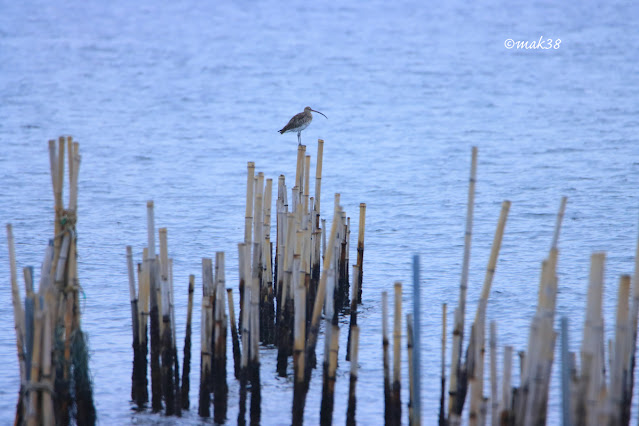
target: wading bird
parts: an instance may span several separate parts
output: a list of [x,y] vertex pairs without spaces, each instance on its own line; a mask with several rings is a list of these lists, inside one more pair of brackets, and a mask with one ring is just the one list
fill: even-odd
[[318,111],[314,110],[307,106],[302,113],[298,113],[293,117],[290,120],[279,132],[282,134],[289,132],[297,132],[298,140],[298,144],[301,145],[301,133],[311,122],[313,118],[311,112],[311,111],[316,112],[322,115],[327,118],[324,114]]

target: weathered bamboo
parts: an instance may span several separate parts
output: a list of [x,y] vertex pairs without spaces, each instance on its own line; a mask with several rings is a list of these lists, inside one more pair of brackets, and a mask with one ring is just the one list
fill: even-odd
[[153,201],[147,201],[147,257],[144,262],[148,264],[147,269],[149,283],[150,301],[149,317],[150,323],[151,369],[151,387],[152,395],[151,399],[153,412],[159,412],[162,408],[162,387],[160,366],[161,344],[161,336],[160,332],[161,328],[161,303],[158,264],[156,260],[155,232],[154,211],[154,205]]
[[387,302],[388,296],[387,292],[383,291],[381,300],[382,304],[382,341],[383,363],[383,386],[384,392],[385,424],[390,426],[392,417],[391,396],[390,362],[389,357],[388,320],[388,304]]
[[504,346],[504,356],[502,378],[502,395],[500,405],[501,410],[499,416],[501,426],[511,425],[513,421],[512,416],[512,389],[511,385],[512,363],[513,346]]
[[293,260],[293,275],[292,286],[294,290],[294,306],[295,310],[293,359],[294,363],[294,386],[292,420],[292,425],[299,425],[303,424],[304,403],[304,384],[305,364],[304,347],[306,332],[306,289],[303,282],[300,278],[300,254],[296,253]]
[[395,282],[394,287],[394,294],[395,298],[394,303],[394,317],[393,346],[393,378],[391,398],[391,403],[393,406],[393,415],[391,420],[396,424],[401,424],[401,373],[400,369],[401,363],[401,326],[402,304],[402,284],[399,282]]
[[568,347],[568,320],[565,316],[561,318],[561,378],[562,400],[562,425],[572,425],[571,414],[571,408],[570,404],[571,396],[571,368]]
[[[445,355],[446,351],[446,344],[447,306],[445,302],[442,306],[442,335],[440,377],[441,386],[440,401],[439,424],[441,426],[446,426],[445,398],[446,386],[445,363],[446,359]],[[416,383],[419,383],[420,370],[417,362],[418,359],[413,361],[416,365]],[[421,418],[420,413],[416,412],[414,424],[421,425]],[[419,312],[419,303],[414,301],[415,312]],[[417,333],[418,328],[415,326],[415,341],[418,342]],[[419,398],[418,388],[416,384],[416,400],[420,399]],[[415,255],[415,260],[418,266],[418,257]],[[415,360],[415,355],[420,352],[417,350],[413,356]],[[415,412],[420,406],[416,404]]]
[[358,375],[358,359],[359,337],[359,327],[355,325],[350,332],[352,332],[350,346],[351,359],[350,360],[350,372],[349,393],[347,413],[347,417],[346,422],[347,426],[354,426],[356,423],[356,387]]
[[174,352],[173,333],[171,321],[171,312],[169,274],[169,262],[168,253],[167,228],[159,228],[160,257],[159,255],[160,276],[161,314],[162,317],[160,331],[161,334],[162,392],[165,403],[165,414],[168,416],[175,414],[175,405],[174,360]]
[[146,259],[148,258],[148,249],[144,247],[143,252],[144,263],[138,265],[138,278],[139,284],[138,307],[138,322],[139,328],[138,332],[139,340],[139,345],[137,354],[139,358],[138,363],[139,367],[136,378],[136,402],[139,407],[143,406],[148,400],[148,383],[147,372],[148,362],[147,358],[148,352],[147,325],[150,312],[149,304],[150,300],[150,274],[149,270],[150,264]]
[[605,257],[604,252],[592,253],[587,300],[587,305],[581,350],[582,362],[582,375],[585,362],[585,358],[589,356],[591,364],[588,376],[584,376],[585,395],[581,395],[585,400],[585,418],[587,424],[596,424],[600,410],[599,395],[605,385],[605,379],[603,373],[605,368],[602,354],[604,353],[603,338],[602,300],[603,292],[603,276]]
[[357,326],[357,306],[358,284],[358,276],[359,272],[357,264],[352,265],[353,271],[353,284],[351,296],[350,313],[349,333],[348,334],[347,346],[346,361],[350,361],[350,345],[352,336],[352,329]]
[[337,225],[338,219],[341,213],[341,208],[339,205],[339,194],[336,194],[335,199],[336,201],[331,229],[331,233],[325,254],[322,272],[314,305],[310,328],[307,335],[306,350],[306,371],[307,369],[305,380],[307,389],[310,382],[310,372],[309,365],[311,365],[311,359],[315,359],[315,350],[319,329],[319,322],[323,305],[325,300],[325,296],[327,276],[327,272],[330,266],[337,229]]
[[461,362],[464,334],[466,297],[468,285],[468,281],[472,235],[472,229],[474,205],[476,177],[477,171],[477,147],[472,147],[471,154],[471,168],[469,180],[466,221],[464,239],[464,249],[460,285],[459,304],[455,311],[454,320],[451,366],[449,393],[449,402],[448,406],[449,418],[451,420],[460,418],[462,412],[466,390],[465,378],[459,377],[463,374],[461,370]]
[[636,244],[635,255],[634,271],[632,279],[632,298],[630,312],[630,323],[632,340],[627,368],[629,376],[624,385],[624,410],[622,418],[622,423],[627,424],[630,420],[630,410],[634,386],[634,376],[636,353],[639,310],[639,234],[638,232]]
[[[26,383],[26,366],[24,348],[25,325],[24,324],[24,313],[22,307],[20,293],[17,280],[17,270],[15,252],[15,244],[11,224],[7,224],[6,226],[9,257],[12,300],[14,316],[14,325],[16,336],[16,343],[20,377],[20,383]],[[19,425],[23,418],[23,413],[22,404],[24,404],[23,397],[23,385],[21,385],[18,401],[18,406],[16,412],[16,421]]]
[[[250,251],[252,247],[252,239],[253,217],[254,208],[253,204],[254,200],[255,178],[255,162],[248,162],[246,202],[245,221],[244,243],[249,247],[248,260],[250,263]],[[244,297],[245,287],[250,285],[251,281],[250,280],[251,275],[249,274],[244,280],[240,279],[239,287],[240,295],[240,329],[243,330],[244,310]]]
[[231,327],[232,343],[233,350],[234,370],[235,379],[239,379],[240,374],[241,352],[239,343],[238,334],[235,317],[235,313],[233,301],[232,289],[228,287],[227,291],[229,312],[229,322]]
[[320,414],[320,425],[324,426],[328,426],[332,424],[332,419],[334,404],[334,395],[339,344],[339,334],[340,330],[337,325],[332,325],[330,349],[328,356],[327,383],[322,399]]
[[43,319],[44,325],[42,349],[42,366],[41,385],[43,390],[42,395],[42,425],[50,425],[54,424],[55,420],[53,401],[53,388],[54,390],[52,371],[52,345],[53,341],[51,317],[47,314],[46,309],[43,312]]
[[136,379],[139,374],[136,370],[140,368],[138,364],[140,360],[138,353],[139,349],[139,335],[138,312],[138,300],[136,292],[135,275],[133,261],[132,246],[126,246],[128,275],[132,322],[132,335],[133,339],[132,344],[134,358],[132,376],[131,399],[134,401],[139,401],[136,394],[137,386],[136,387],[137,380]]
[[264,268],[261,293],[261,317],[264,324],[264,333],[263,340],[264,344],[275,344],[275,315],[273,283],[272,260],[272,246],[270,237],[271,233],[271,216],[272,194],[272,179],[266,179],[263,204],[264,212],[264,222],[263,231],[264,237],[262,258]]
[[629,372],[626,368],[629,364],[630,352],[630,347],[629,342],[631,337],[629,327],[629,308],[628,304],[630,293],[631,276],[627,275],[622,275],[620,279],[618,294],[618,300],[616,316],[616,328],[614,350],[612,357],[612,365],[610,369],[611,380],[608,395],[608,402],[609,424],[623,424],[621,421],[625,410],[624,403],[624,381],[627,380]]
[[315,182],[315,194],[314,199],[315,203],[314,205],[314,209],[317,215],[316,217],[319,219],[320,211],[321,187],[321,182],[323,158],[323,152],[324,140],[318,138],[317,154],[317,158]]
[[407,349],[409,386],[408,416],[409,425],[415,425],[414,397],[415,391],[414,384],[415,376],[413,354],[413,341],[414,337],[413,324],[413,314],[406,314],[407,338]]
[[181,391],[181,405],[182,409],[189,409],[190,405],[189,393],[190,391],[190,371],[191,349],[192,319],[193,298],[194,292],[195,277],[192,273],[189,277],[188,293],[187,316],[183,355],[183,365]]
[[201,313],[201,352],[199,402],[198,413],[202,417],[210,417],[210,394],[212,350],[211,338],[213,333],[213,327],[212,308],[211,304],[212,300],[213,280],[212,259],[208,258],[202,258],[202,271],[203,293]]
[[39,406],[40,396],[40,392],[37,388],[40,380],[40,362],[42,345],[43,315],[40,304],[39,298],[36,298],[34,311],[33,315],[34,319],[33,348],[31,362],[30,381],[29,401],[27,413],[27,426],[34,426],[38,425],[42,414]]
[[468,377],[468,384],[470,388],[470,399],[469,424],[476,425],[479,420],[479,415],[480,405],[483,399],[483,375],[484,333],[484,324],[486,301],[485,299],[480,299],[480,303],[477,309],[478,319],[472,324],[469,344],[467,350],[467,356],[466,365]]
[[364,243],[365,231],[365,223],[366,203],[360,203],[359,220],[358,234],[357,253],[357,263],[359,275],[358,276],[358,295],[357,299],[359,304],[363,303],[362,302],[363,268]]
[[499,426],[499,403],[498,394],[497,371],[497,330],[496,321],[490,321],[490,335],[489,339],[490,353],[490,374],[491,392],[490,396],[491,406],[491,424],[494,426]]
[[310,194],[309,190],[310,172],[310,159],[311,159],[310,155],[305,155],[304,172],[304,188],[303,192],[304,202],[304,215],[307,215],[309,212],[309,200]]
[[225,265],[224,252],[216,252],[215,273],[215,292],[216,290],[215,304],[214,353],[213,389],[214,393],[214,421],[219,424],[224,423],[226,419],[228,392],[228,387],[226,377],[227,372],[226,367],[227,360],[226,353],[226,346],[227,334],[224,291],[225,291]]

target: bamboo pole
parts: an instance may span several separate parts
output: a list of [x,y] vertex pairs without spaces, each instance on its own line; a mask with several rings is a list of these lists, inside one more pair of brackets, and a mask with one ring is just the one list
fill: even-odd
[[346,361],[350,361],[350,350],[352,334],[352,329],[357,326],[357,305],[358,283],[358,276],[359,272],[357,264],[352,265],[353,271],[353,284],[351,296],[350,315],[349,332],[348,336],[347,345]]
[[233,349],[234,371],[235,378],[239,379],[240,374],[241,352],[238,338],[238,334],[235,317],[235,313],[233,301],[232,289],[228,287],[227,291],[229,312],[229,322],[231,326],[232,344]]
[[294,363],[294,389],[293,400],[292,425],[299,425],[303,424],[304,405],[304,386],[305,364],[304,347],[306,332],[306,290],[304,284],[300,278],[300,253],[295,253],[293,260],[293,276],[292,285],[295,295],[294,306],[295,310],[293,359]]
[[393,416],[392,420],[397,424],[400,424],[401,420],[401,374],[400,370],[401,360],[401,337],[402,293],[402,284],[399,282],[395,282],[394,287],[394,294],[395,298],[394,305],[394,317],[393,346],[393,378],[391,398],[393,409]]
[[[252,243],[253,214],[254,208],[253,204],[254,200],[255,178],[255,162],[248,162],[246,202],[245,221],[245,226],[244,243],[249,247],[248,260],[250,263]],[[249,274],[244,280],[240,279],[240,329],[243,330],[244,310],[245,306],[244,303],[245,299],[244,297],[245,287],[250,287],[251,281],[245,281],[250,279],[251,275]]]
[[42,373],[41,382],[43,390],[42,395],[42,425],[54,425],[55,419],[53,400],[53,391],[54,387],[52,373],[52,343],[53,341],[51,316],[46,313],[46,307],[42,313],[44,330],[42,342],[42,365],[41,363]]
[[213,376],[214,380],[213,390],[214,392],[214,421],[219,424],[224,423],[226,419],[228,392],[228,388],[226,376],[227,372],[226,367],[227,360],[226,353],[226,345],[227,335],[224,292],[225,288],[225,265],[224,252],[217,251],[216,254],[216,289],[215,328],[214,363],[215,371]]
[[490,321],[490,335],[489,339],[490,351],[490,372],[491,394],[490,398],[491,400],[491,424],[494,426],[499,426],[499,403],[498,394],[497,371],[497,328],[496,321]]
[[409,381],[409,391],[408,414],[409,425],[416,425],[414,406],[415,386],[414,385],[415,375],[413,353],[413,341],[414,337],[413,324],[413,314],[406,314],[407,338],[407,351],[409,374],[408,373]]
[[505,346],[504,351],[504,356],[502,378],[502,394],[500,408],[501,406],[500,419],[500,424],[505,426],[512,424],[512,389],[511,385],[512,363],[513,346]]
[[391,396],[390,362],[389,357],[388,320],[388,305],[387,301],[388,297],[387,291],[382,292],[382,341],[383,363],[383,372],[384,382],[383,386],[384,390],[385,424],[390,426],[392,417]]
[[202,269],[203,293],[201,313],[201,356],[199,402],[198,413],[200,417],[210,417],[211,367],[212,350],[211,339],[213,332],[212,317],[212,304],[213,278],[212,259],[208,258],[202,258]]
[[304,197],[304,215],[307,215],[309,212],[309,198],[310,194],[309,190],[310,172],[310,159],[311,159],[310,155],[305,155],[304,172],[304,189],[303,193]]
[[181,405],[182,409],[188,410],[190,406],[190,400],[189,396],[190,388],[190,366],[191,354],[192,314],[195,278],[195,277],[192,273],[189,277],[188,294],[187,315],[185,336],[183,354],[183,365],[181,391]]
[[[21,303],[21,298],[17,280],[17,270],[15,252],[15,245],[12,228],[12,224],[7,224],[6,227],[9,256],[12,299],[14,318],[14,325],[16,336],[16,344],[21,383],[26,383],[26,366],[24,348],[25,325],[24,324],[24,314]],[[16,414],[16,421],[23,418],[20,407]],[[21,386],[18,407],[22,403],[23,386]]]
[[332,419],[334,403],[334,393],[336,378],[337,361],[339,344],[339,334],[340,330],[337,325],[332,325],[331,335],[330,350],[328,356],[327,382],[326,391],[322,399],[320,414],[320,425],[327,426],[332,424]]
[[139,347],[138,349],[139,363],[138,375],[136,379],[136,402],[140,408],[144,403],[148,402],[147,356],[148,352],[147,327],[148,318],[150,313],[149,309],[150,291],[150,274],[149,269],[150,265],[146,260],[148,256],[148,248],[143,249],[143,256],[144,262],[138,265],[138,272],[139,288],[138,303]]
[[318,138],[317,155],[316,173],[315,182],[315,198],[314,196],[315,203],[314,208],[318,219],[319,219],[320,211],[321,186],[321,182],[323,158],[323,152],[324,140]]
[[632,340],[629,359],[627,369],[629,377],[625,382],[624,387],[624,398],[628,401],[625,405],[622,420],[626,425],[630,420],[630,401],[631,403],[634,387],[634,373],[636,361],[637,333],[638,328],[639,306],[639,234],[638,232],[636,243],[634,269],[632,280],[632,298],[630,312],[630,325],[632,332]]
[[358,358],[359,336],[359,326],[354,325],[351,331],[350,352],[351,356],[350,363],[350,370],[349,393],[347,413],[347,418],[346,422],[347,426],[355,426],[356,422],[356,387],[358,376]]
[[34,312],[34,323],[33,346],[31,362],[29,400],[27,414],[27,426],[37,426],[42,416],[39,405],[40,397],[40,392],[37,388],[40,381],[40,363],[42,343],[43,315],[40,303],[40,299],[36,297]]
[[477,147],[473,146],[471,152],[471,168],[469,180],[466,221],[464,239],[464,247],[461,278],[460,283],[459,304],[456,310],[455,309],[452,351],[448,410],[450,419],[461,416],[464,401],[461,399],[463,394],[464,398],[466,392],[465,388],[466,384],[460,380],[461,370],[461,360],[464,336],[466,296],[467,294],[472,236],[472,229],[476,180],[477,168]]
[[568,348],[568,320],[565,316],[561,318],[561,378],[562,400],[562,425],[572,425],[571,414],[571,387],[570,389],[571,381],[571,369]]
[[357,300],[360,305],[362,302],[362,295],[363,273],[364,240],[365,232],[365,223],[366,203],[360,203],[359,220],[358,234],[357,253],[357,265],[359,274],[358,277],[358,295]]
[[[446,382],[445,368],[446,354],[446,341],[447,309],[447,305],[445,302],[442,306],[442,322],[441,357],[440,376],[441,385],[440,402],[439,425],[442,426],[446,426],[445,398]],[[416,364],[416,400],[420,398],[417,388],[419,382],[420,370],[418,362],[419,358],[413,362]],[[416,412],[415,423],[413,423],[418,425],[421,424],[421,416],[419,412]],[[414,301],[415,312],[419,312],[418,303]],[[415,341],[418,342],[417,333],[418,328],[415,326]],[[414,256],[417,263],[417,270],[418,268],[418,257]],[[413,356],[414,359],[419,350],[417,350]],[[416,409],[421,405],[416,405]]]
[[608,412],[610,416],[609,420],[610,424],[622,424],[622,415],[625,411],[624,402],[624,380],[627,380],[628,374],[627,368],[630,356],[628,343],[630,338],[628,326],[630,323],[628,302],[630,294],[630,287],[631,277],[628,275],[622,275],[620,279],[618,294],[618,300],[616,316],[616,327],[614,349],[612,353],[612,365],[610,369],[611,380],[608,395]]
[[139,343],[138,305],[138,300],[136,292],[135,275],[133,261],[132,246],[126,246],[128,276],[129,282],[129,292],[131,308],[132,323],[132,335],[133,339],[132,343],[134,358],[132,376],[131,399],[134,401],[138,401],[136,384],[140,366],[138,365],[140,358],[138,354],[140,344]]
[[[414,425],[418,426],[421,425],[421,291],[420,268],[420,259],[418,255],[413,255],[413,315],[414,321],[413,328],[414,332],[413,339],[414,346],[413,351],[413,371],[415,371],[413,405],[414,403]],[[446,421],[444,408],[445,376],[444,370],[445,360],[446,310],[446,303],[443,306],[443,325],[442,348],[442,369],[441,374],[442,385],[440,407],[440,421]]]
[[565,211],[567,201],[567,197],[563,196],[561,200],[559,211],[557,217],[552,240],[551,248],[557,248],[559,236],[560,231]]
[[602,311],[603,279],[605,256],[604,252],[592,253],[587,300],[587,306],[581,351],[582,359],[582,373],[586,357],[590,356],[592,364],[589,375],[586,379],[584,384],[586,391],[585,400],[586,418],[589,425],[597,421],[597,414],[600,408],[598,401],[598,396],[605,384],[603,374],[604,368],[604,360],[602,356],[604,352],[603,341],[603,324]]

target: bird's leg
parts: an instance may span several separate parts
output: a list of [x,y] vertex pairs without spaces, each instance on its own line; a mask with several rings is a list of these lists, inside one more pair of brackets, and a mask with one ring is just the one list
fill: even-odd
[[298,144],[301,145],[301,132],[300,130],[297,134],[298,138]]

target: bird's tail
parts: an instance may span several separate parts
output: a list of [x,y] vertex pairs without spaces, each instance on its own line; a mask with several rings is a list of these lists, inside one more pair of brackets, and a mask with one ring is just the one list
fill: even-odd
[[285,133],[282,131],[285,129],[282,129],[277,131],[281,134]]

